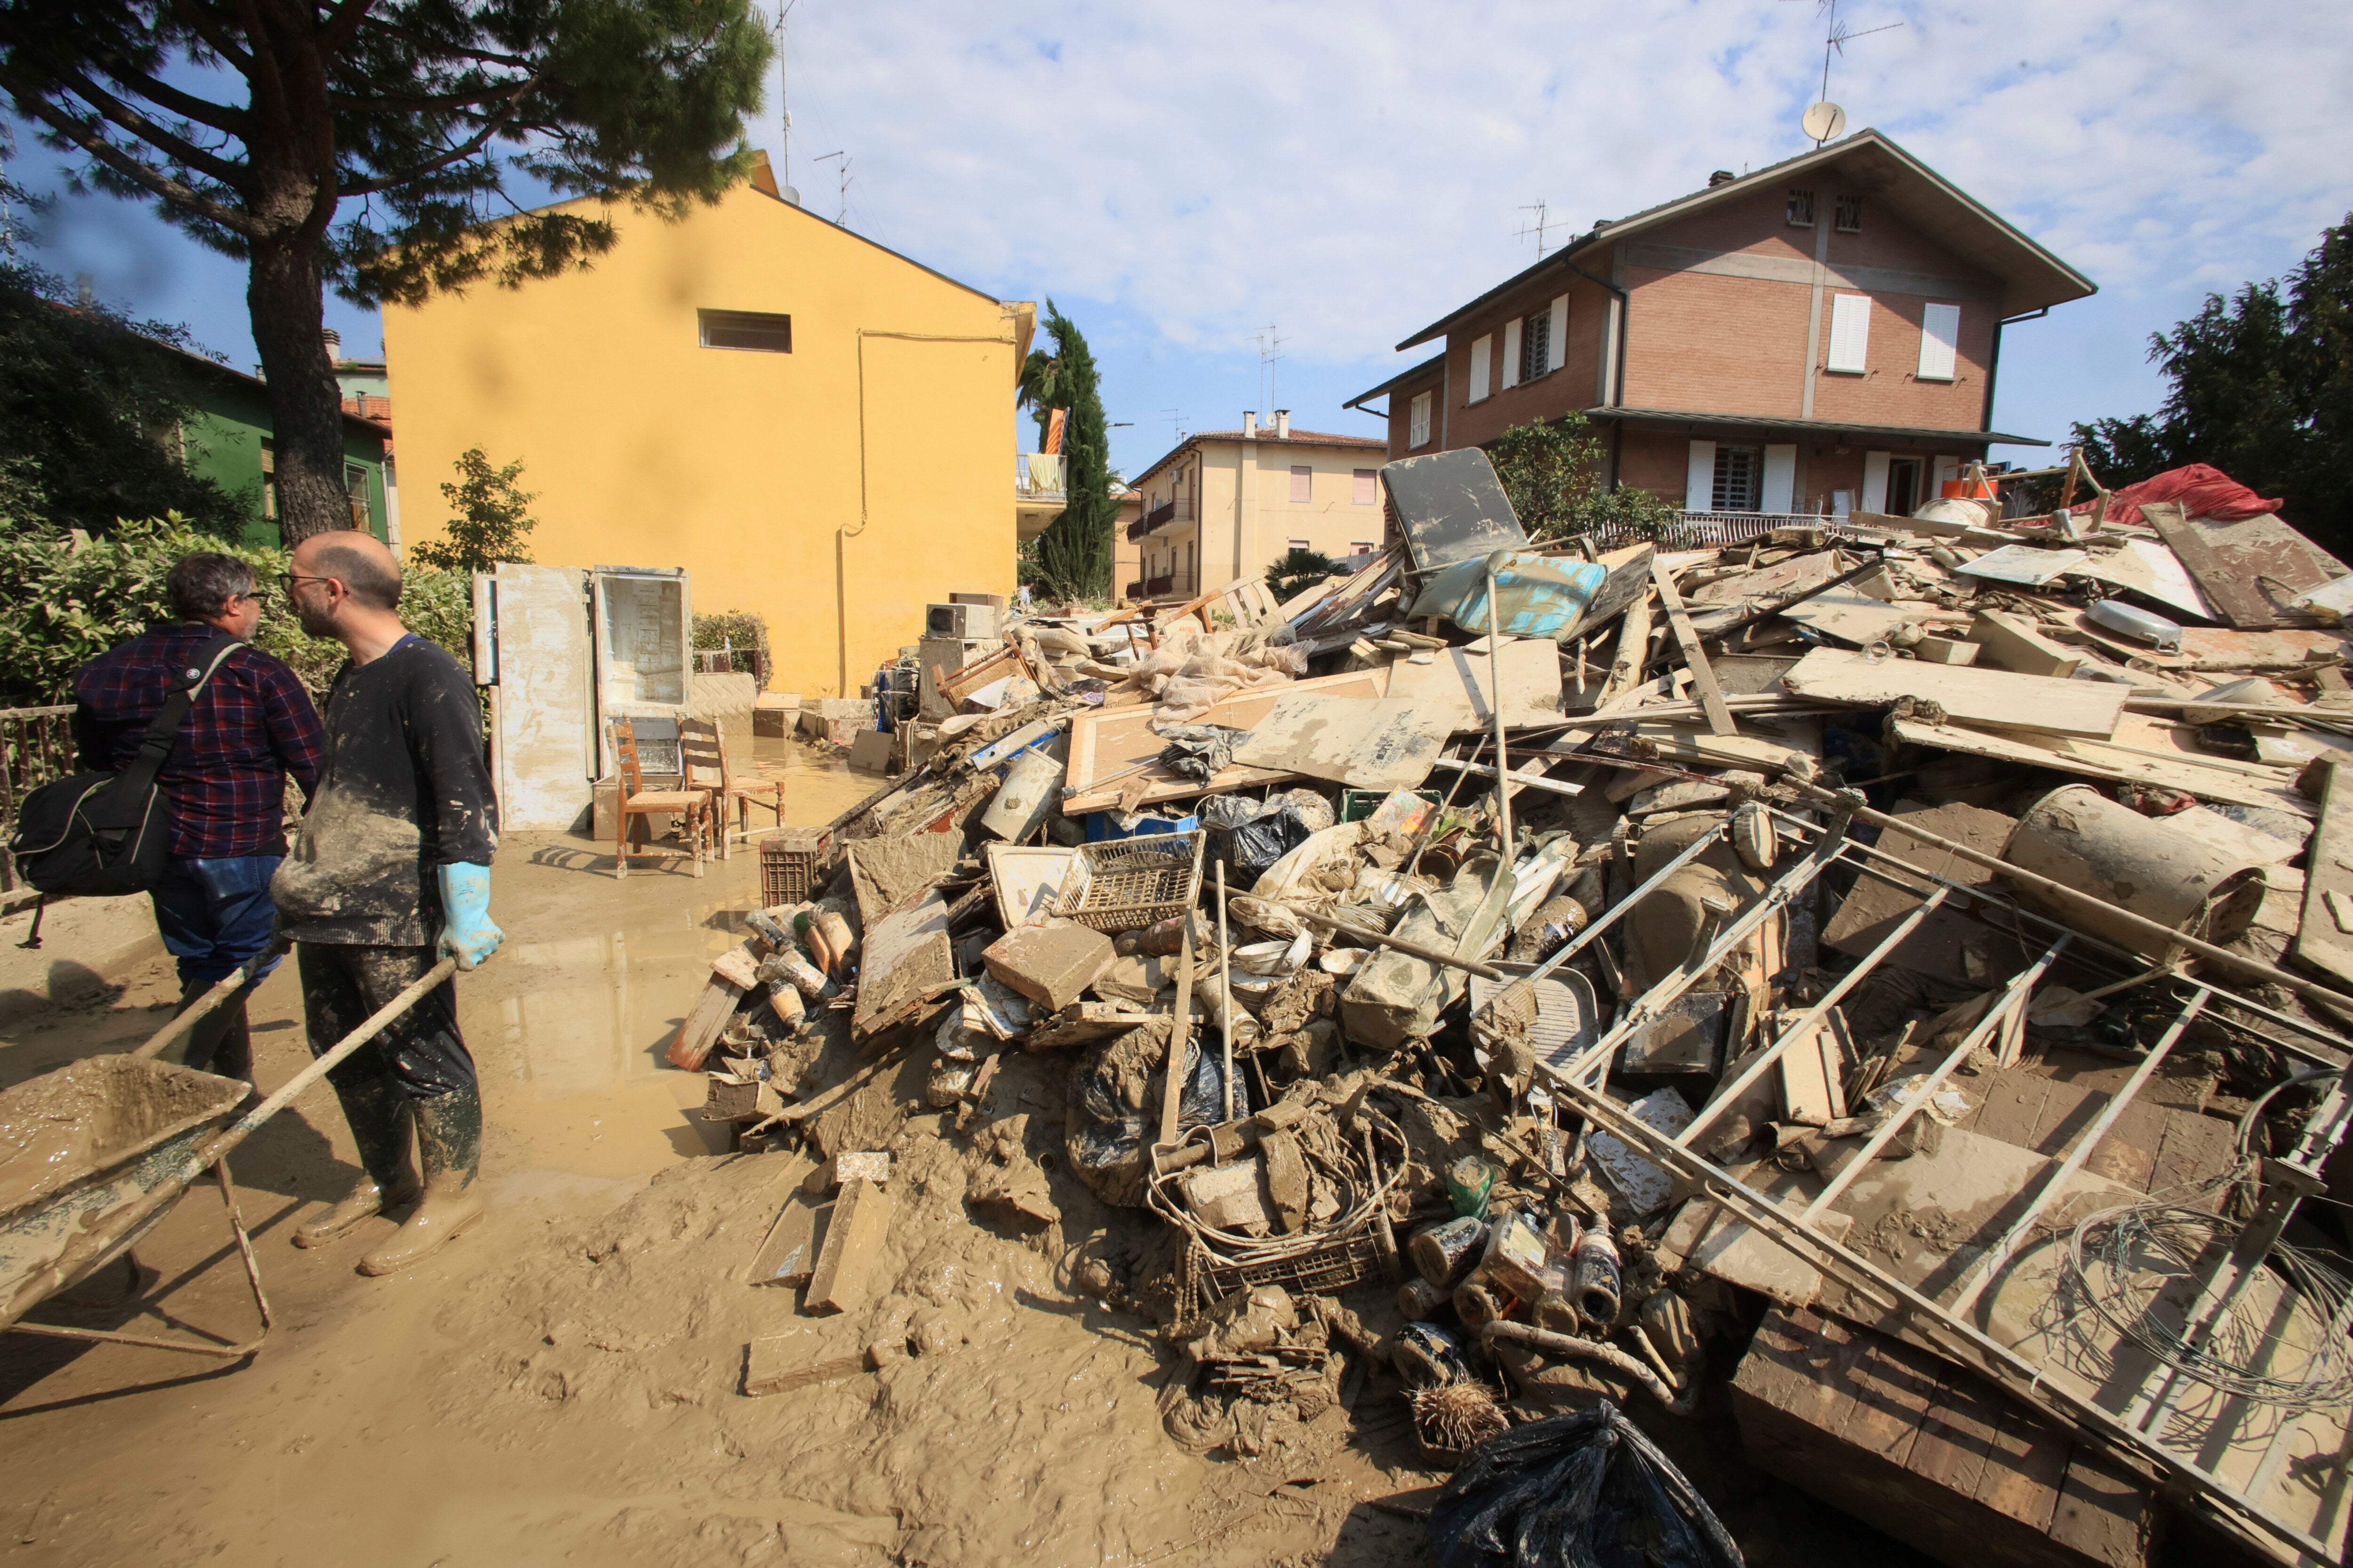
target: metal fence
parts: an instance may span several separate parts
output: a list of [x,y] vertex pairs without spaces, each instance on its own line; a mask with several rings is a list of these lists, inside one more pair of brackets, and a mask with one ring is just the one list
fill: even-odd
[[[14,838],[19,804],[27,793],[71,771],[76,754],[69,727],[72,705],[0,710],[0,840]],[[0,891],[14,891],[18,886],[12,857],[0,852]]]
[[[1662,548],[1674,550],[1698,549],[1748,542],[1780,528],[1820,529],[1835,535],[1851,532],[1845,521],[1809,514],[1681,510],[1675,520],[1658,530],[1654,542]],[[1651,535],[1631,527],[1591,532],[1581,536],[1596,552],[1653,541]]]

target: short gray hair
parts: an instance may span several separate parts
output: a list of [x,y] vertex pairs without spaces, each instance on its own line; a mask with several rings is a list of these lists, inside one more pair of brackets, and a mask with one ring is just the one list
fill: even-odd
[[247,562],[223,552],[203,552],[184,556],[172,566],[165,581],[171,611],[177,620],[187,622],[209,620],[227,612],[229,598],[253,594],[256,584],[254,570]]

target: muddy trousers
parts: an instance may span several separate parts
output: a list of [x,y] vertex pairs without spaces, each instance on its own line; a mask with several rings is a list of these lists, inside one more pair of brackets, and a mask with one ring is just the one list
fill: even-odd
[[[474,1064],[457,1026],[454,984],[447,980],[328,1075],[355,1140],[362,1165],[381,1193],[395,1196],[415,1186],[407,1153],[412,1122],[430,1176],[449,1170],[469,1183],[480,1161],[480,1108]],[[296,958],[303,992],[308,1042],[314,1057],[322,1054],[432,968],[438,958],[433,947],[323,944],[299,942]]]

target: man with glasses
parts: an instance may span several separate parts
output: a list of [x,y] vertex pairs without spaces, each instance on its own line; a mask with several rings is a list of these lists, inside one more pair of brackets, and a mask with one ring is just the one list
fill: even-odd
[[[322,727],[311,699],[287,664],[245,645],[229,651],[203,687],[157,776],[172,832],[166,881],[151,893],[163,942],[177,962],[184,1009],[269,946],[276,919],[269,883],[284,855],[284,780],[291,774],[308,797],[316,787],[323,754]],[[224,634],[249,646],[262,616],[252,567],[227,553],[198,552],[178,560],[165,579],[173,619],[85,664],[74,678],[73,731],[83,771],[120,771],[137,755],[148,724],[208,644]],[[165,1051],[165,1058],[227,1077],[250,1079],[252,1058],[243,994]]]
[[[305,631],[343,643],[351,657],[334,677],[324,706],[328,756],[300,836],[272,885],[284,933],[297,940],[310,1047],[322,1054],[449,955],[470,971],[503,940],[489,915],[490,866],[496,845],[496,808],[483,750],[480,702],[470,674],[448,651],[407,630],[399,619],[400,568],[391,552],[367,533],[343,530],[311,536],[297,544],[285,585]],[[427,1258],[482,1215],[478,1175],[482,1115],[474,1064],[459,1031],[454,984],[443,983],[329,1075],[357,1144],[364,1174],[346,1198],[295,1232],[297,1245],[322,1246],[397,1205],[416,1204],[400,1230],[359,1260],[362,1273],[388,1274]],[[412,1128],[423,1178],[408,1159]]]

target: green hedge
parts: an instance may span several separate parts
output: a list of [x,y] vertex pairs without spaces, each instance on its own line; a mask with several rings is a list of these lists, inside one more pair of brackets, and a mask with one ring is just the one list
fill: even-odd
[[[218,550],[253,563],[264,599],[264,614],[255,645],[286,660],[312,691],[320,697],[346,656],[341,644],[302,632],[277,576],[289,569],[288,550],[227,543],[174,513],[162,519],[123,522],[107,537],[26,529],[0,522],[0,701],[23,706],[70,701],[71,677],[84,662],[170,616],[164,581],[173,563],[190,552]],[[468,574],[412,569],[406,573],[400,613],[410,629],[445,647],[470,668],[471,587]]]

